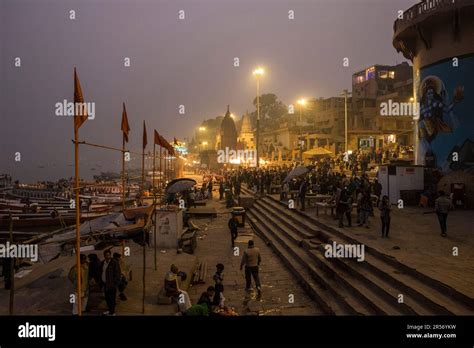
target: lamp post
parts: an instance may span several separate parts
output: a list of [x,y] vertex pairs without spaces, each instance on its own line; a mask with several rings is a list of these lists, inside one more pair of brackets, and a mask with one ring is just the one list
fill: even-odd
[[306,100],[303,98],[302,98],[298,100],[297,103],[300,106],[299,111],[299,120],[300,124],[299,129],[298,142],[300,150],[299,159],[302,161],[303,144],[302,143],[300,140],[301,135],[302,131],[301,133],[302,112],[303,108],[306,104]]
[[259,166],[259,153],[260,123],[260,104],[259,100],[260,90],[259,91],[260,85],[260,78],[264,73],[264,69],[260,67],[259,67],[253,71],[253,75],[256,77],[257,87],[257,124],[256,145],[256,163],[257,169]]
[[344,89],[342,94],[340,94],[344,96],[345,105],[344,108],[345,115],[344,118],[345,127],[344,125],[345,141],[345,153],[347,153],[348,149],[348,119],[347,104],[347,100],[348,96],[352,94],[350,91],[349,93],[347,89]]

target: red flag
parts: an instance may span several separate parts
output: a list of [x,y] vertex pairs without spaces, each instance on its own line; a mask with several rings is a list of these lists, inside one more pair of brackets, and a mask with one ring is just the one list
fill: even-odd
[[[79,79],[76,70],[76,68],[74,68],[74,101],[75,111],[76,109],[76,103],[80,103],[82,104],[84,103],[84,99]],[[88,117],[87,112],[87,108],[85,107],[81,107],[81,114],[74,115],[74,131],[76,132],[87,119]]]
[[160,137],[159,133],[155,130],[154,131],[154,144],[161,146],[162,146],[161,144]]
[[143,123],[143,149],[145,149],[147,144],[147,135],[145,121]]
[[121,130],[123,131],[123,135],[125,139],[125,140],[128,144],[128,134],[130,130],[125,104],[124,102],[123,105],[123,109],[121,125]]
[[162,142],[162,146],[165,147],[169,154],[174,155],[174,150],[170,143],[164,138],[160,135],[161,140]]

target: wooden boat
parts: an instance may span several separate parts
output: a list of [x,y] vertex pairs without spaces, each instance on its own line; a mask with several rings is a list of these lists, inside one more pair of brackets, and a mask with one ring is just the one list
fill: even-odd
[[[66,213],[68,214],[36,213],[12,213],[10,214],[0,214],[0,229],[8,229],[10,225],[10,216],[12,217],[14,229],[19,230],[26,228],[30,229],[36,227],[50,227],[67,225],[71,225],[75,224],[76,220],[75,214]],[[97,213],[92,213],[86,212],[81,214],[80,220],[83,222],[103,216],[107,215],[107,212]]]

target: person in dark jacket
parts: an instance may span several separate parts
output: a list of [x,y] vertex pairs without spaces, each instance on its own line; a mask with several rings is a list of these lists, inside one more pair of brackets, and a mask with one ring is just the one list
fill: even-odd
[[213,279],[215,283],[214,290],[215,288],[215,294],[213,300],[213,304],[217,306],[221,303],[221,295],[224,291],[224,287],[223,283],[224,279],[224,272],[223,274],[224,268],[224,264],[220,263],[216,265],[216,272],[213,277]]
[[13,276],[12,271],[12,264],[14,264],[14,260],[15,259],[7,257],[9,258],[3,258],[2,269],[4,280],[4,286],[5,290],[9,290],[11,289],[12,277]]
[[439,222],[441,230],[441,236],[446,238],[447,234],[447,219],[449,211],[453,209],[453,205],[451,201],[446,195],[444,191],[439,191],[438,194],[439,197],[435,200],[435,210],[438,217]]
[[197,303],[197,304],[202,305],[206,305],[208,309],[208,313],[212,313],[213,298],[215,295],[215,289],[213,286],[209,286],[207,289],[207,291],[202,293]]
[[299,196],[302,209],[300,210],[305,211],[305,203],[306,195],[308,187],[307,182],[305,179],[303,179],[299,188]]
[[225,189],[223,181],[221,181],[219,187],[219,200],[223,200],[224,199],[224,195]]
[[118,261],[112,258],[112,254],[110,250],[104,250],[104,260],[102,263],[102,281],[104,284],[104,294],[108,309],[104,314],[105,315],[115,316],[116,299],[117,289],[120,282],[121,277],[121,273],[120,266]]
[[391,209],[389,200],[388,196],[384,195],[379,205],[381,221],[382,225],[382,238],[385,237],[389,238],[388,237],[390,226],[390,219],[391,221],[390,213],[390,209]]
[[90,284],[92,279],[101,291],[103,287],[102,276],[102,264],[97,255],[98,254],[89,254],[88,256],[89,262],[89,282]]
[[228,222],[228,226],[231,233],[231,236],[232,248],[234,248],[235,240],[237,238],[238,234],[238,225],[237,221],[236,216],[232,215]]

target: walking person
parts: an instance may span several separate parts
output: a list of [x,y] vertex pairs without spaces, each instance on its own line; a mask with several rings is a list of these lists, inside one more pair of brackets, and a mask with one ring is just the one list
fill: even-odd
[[370,191],[364,191],[363,193],[363,197],[362,195],[360,213],[361,214],[359,224],[358,226],[364,226],[369,229],[369,217],[373,209],[370,195]]
[[439,191],[438,193],[439,197],[435,200],[435,210],[438,217],[439,222],[441,230],[441,236],[446,238],[447,234],[447,219],[449,211],[453,209],[453,205],[451,201],[446,195],[444,191]]
[[235,240],[237,238],[238,234],[238,224],[237,219],[235,215],[232,215],[228,222],[228,225],[231,235],[232,248],[234,248]]
[[110,250],[104,250],[104,260],[102,263],[102,281],[104,285],[104,292],[106,303],[107,303],[108,311],[104,312],[104,315],[115,316],[116,299],[117,289],[119,285],[121,277],[121,273],[120,266],[118,261],[112,258],[112,254]]
[[389,232],[390,228],[390,219],[391,221],[390,212],[391,208],[388,196],[386,195],[385,194],[379,204],[381,222],[382,224],[382,238],[385,237],[389,238],[388,237]]
[[[86,255],[80,254],[81,290],[81,308],[82,312],[85,312],[87,307],[89,292],[89,275],[88,260]],[[73,303],[72,314],[77,316],[79,312],[78,307],[78,303],[77,296],[78,298],[77,287],[77,264],[71,267],[69,272],[68,277],[74,287],[75,295],[75,300]]]
[[246,290],[247,291],[252,291],[251,284],[251,278],[253,277],[259,296],[261,293],[261,285],[259,277],[259,266],[261,262],[261,257],[259,249],[254,246],[254,241],[249,239],[248,244],[248,249],[244,252],[240,266],[241,271],[245,265]]

